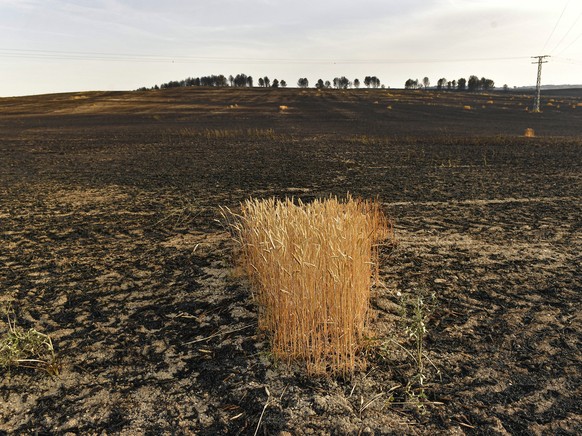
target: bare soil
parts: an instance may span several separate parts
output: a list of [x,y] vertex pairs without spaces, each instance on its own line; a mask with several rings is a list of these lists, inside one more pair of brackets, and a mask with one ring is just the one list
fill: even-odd
[[[507,93],[481,94],[360,90],[179,89],[129,93],[96,92],[0,99],[0,302],[12,305],[18,324],[51,335],[62,367],[58,377],[22,367],[0,373],[0,434],[255,434],[387,434],[581,434],[582,428],[581,350],[582,156],[582,99],[575,93],[544,96],[542,114],[527,113],[532,96]],[[219,205],[234,208],[247,197],[295,196],[304,200],[349,193],[367,198],[378,197],[396,224],[397,246],[382,250],[381,286],[374,290],[372,330],[376,333],[362,353],[368,368],[348,379],[308,378],[300,363],[290,365],[272,360],[267,335],[257,330],[257,311],[248,284],[235,272],[234,245],[219,219]],[[407,329],[417,299],[421,297],[427,332],[423,338],[425,389],[420,388]],[[525,128],[534,128],[536,138],[523,138]]]

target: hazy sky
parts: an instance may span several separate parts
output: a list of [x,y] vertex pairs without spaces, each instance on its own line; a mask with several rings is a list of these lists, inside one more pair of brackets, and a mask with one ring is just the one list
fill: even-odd
[[367,75],[375,75],[388,87],[402,87],[407,78],[420,79],[427,75],[434,85],[441,76],[451,80],[472,75],[493,79],[498,87],[535,84],[537,70],[529,56],[552,55],[543,68],[543,84],[582,84],[582,0],[205,0],[0,0],[0,96],[88,90],[121,90],[153,85],[168,81],[213,74],[235,75],[241,73],[261,77],[284,79],[292,87],[299,77],[308,77],[311,87],[319,77],[327,81],[340,76],[363,79]]

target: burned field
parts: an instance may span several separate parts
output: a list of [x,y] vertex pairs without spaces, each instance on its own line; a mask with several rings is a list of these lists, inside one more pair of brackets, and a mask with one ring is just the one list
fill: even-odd
[[[23,367],[2,368],[0,387],[0,433],[162,434],[335,434],[578,434],[582,431],[581,382],[582,118],[581,95],[545,96],[543,114],[526,113],[531,96],[504,94],[425,93],[384,90],[357,91],[191,89],[128,93],[89,93],[0,99],[0,303],[13,309],[11,319],[25,330],[33,328],[52,337],[60,375]],[[219,205],[234,208],[246,198],[295,197],[304,201],[349,193],[366,198],[377,198],[394,222],[397,245],[382,248],[381,285],[373,289],[370,346],[362,350],[368,367],[346,379],[308,377],[300,364],[289,366],[272,358],[268,337],[257,329],[257,311],[248,283],[237,273],[233,256],[237,248],[220,220]],[[423,384],[415,354],[419,321],[427,331],[421,335]],[[536,138],[523,138],[526,127],[534,129]],[[2,335],[9,328],[5,315],[0,322]]]

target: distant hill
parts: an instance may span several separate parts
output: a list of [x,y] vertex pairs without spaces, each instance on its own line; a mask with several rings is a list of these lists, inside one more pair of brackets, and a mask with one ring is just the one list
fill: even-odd
[[[573,97],[582,97],[582,84],[577,85],[541,85],[542,94],[545,95],[570,96]],[[534,93],[536,88],[535,86],[521,86],[523,87],[510,88],[510,92]]]
[[[566,89],[582,89],[582,84],[574,85],[566,84],[568,85],[542,85],[541,88],[543,90]],[[536,88],[533,84],[532,86],[524,86],[515,88],[513,89],[522,90],[534,89]]]

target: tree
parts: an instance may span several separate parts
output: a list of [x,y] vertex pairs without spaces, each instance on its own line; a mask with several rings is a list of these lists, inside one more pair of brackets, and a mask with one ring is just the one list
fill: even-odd
[[467,83],[467,87],[469,92],[474,92],[480,89],[481,87],[480,83],[481,83],[478,77],[474,75],[471,75]]
[[360,83],[359,79],[355,78],[353,82],[353,86],[357,89],[360,87]]
[[[437,88],[438,90],[442,90],[447,84],[447,82],[446,78],[442,78],[438,80],[437,84]],[[450,90],[450,85],[449,88]]]
[[425,89],[427,89],[430,85],[430,81],[428,77],[424,77],[422,82]]
[[450,83],[452,84],[452,89],[456,89],[457,87],[457,82],[458,81],[454,80]]
[[229,78],[228,78],[230,86],[233,87],[234,85],[234,77],[231,75],[229,75]]
[[280,86],[284,88],[288,85],[287,84],[285,80],[281,80],[280,82]]
[[264,79],[263,78],[259,78],[258,81],[258,83],[260,87],[264,87],[265,85]]
[[508,92],[509,88],[510,87],[506,84],[504,84],[503,87],[504,92]]
[[224,86],[228,86],[228,79],[223,75],[212,75],[210,76],[204,76],[198,79],[194,79],[194,83],[199,83],[199,86],[213,86],[217,87]]
[[235,87],[244,87],[248,86],[248,77],[245,75],[247,74],[238,74],[236,75],[238,76],[234,77],[233,82]]
[[265,87],[270,87],[270,80],[266,75],[263,80],[264,80]]
[[418,79],[412,80],[414,79],[408,79],[405,83],[405,89],[418,89],[419,86]]
[[300,78],[297,83],[300,88],[306,88],[309,86],[309,82],[307,78]]
[[278,79],[275,78],[272,83],[271,87],[274,88],[279,88],[279,83]]
[[249,87],[253,87],[253,80],[252,76],[248,76],[247,79],[247,86]]
[[344,76],[340,77],[337,77],[333,79],[334,86],[338,89],[347,89],[351,84],[351,82]]
[[458,87],[458,90],[463,91],[467,88],[466,87],[467,82],[465,78],[460,78],[457,83]]
[[319,79],[316,84],[315,86],[317,89],[321,89],[325,88],[325,85],[323,80],[321,79]]
[[451,90],[454,87],[451,81],[448,81],[447,84],[447,90]]
[[331,88],[331,84],[329,80],[325,81],[325,88]]
[[373,86],[371,87],[376,88],[380,87],[380,79],[379,79],[375,76],[366,76],[364,80],[364,84],[368,87]]
[[480,83],[481,89],[485,91],[495,88],[495,85],[493,80],[482,77],[480,81]]

